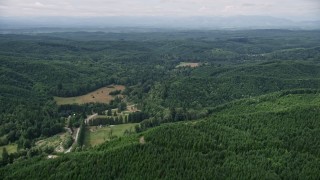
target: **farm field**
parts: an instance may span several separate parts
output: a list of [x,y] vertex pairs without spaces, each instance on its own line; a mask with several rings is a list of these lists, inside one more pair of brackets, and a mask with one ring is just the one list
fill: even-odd
[[101,144],[107,140],[110,140],[111,128],[112,130],[112,136],[116,136],[119,137],[124,136],[125,129],[126,130],[130,131],[135,133],[134,126],[138,124],[139,123],[130,123],[128,124],[113,125],[106,127],[93,126],[87,128],[86,131],[85,143],[83,143],[87,146],[95,146]]
[[180,62],[180,64],[176,66],[176,68],[183,67],[189,67],[194,68],[199,66],[201,64],[199,63],[184,62]]
[[76,104],[95,103],[108,103],[112,100],[113,100],[115,96],[109,95],[110,92],[117,90],[124,90],[125,88],[125,86],[119,85],[115,85],[111,86],[107,86],[96,90],[81,96],[71,97],[54,97],[54,99],[58,105],[72,104]]

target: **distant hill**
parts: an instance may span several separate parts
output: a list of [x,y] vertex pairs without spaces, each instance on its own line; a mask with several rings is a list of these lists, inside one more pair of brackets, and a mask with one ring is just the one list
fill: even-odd
[[[175,31],[121,33],[87,32],[12,34],[0,34],[0,153],[0,179],[258,179],[319,179],[320,155],[320,31],[265,29],[260,30],[209,30]],[[84,95],[97,89],[114,84],[126,86],[122,93],[108,104],[96,103],[76,105],[70,101],[64,105],[55,102],[53,97],[72,97]],[[67,155],[55,149],[72,144],[71,132],[79,128],[77,140]],[[131,113],[121,112],[127,104],[133,112],[137,107],[140,112]],[[83,121],[88,117],[95,117],[96,113],[100,114],[86,126]],[[200,65],[193,68],[176,66],[185,64]],[[89,94],[89,102],[93,102],[99,96]],[[66,138],[60,138],[64,134]]]
[[119,27],[134,28],[161,28],[170,29],[174,28],[187,29],[320,29],[320,21],[309,21],[297,22],[286,19],[266,16],[241,16],[219,17],[213,17],[195,16],[193,17],[89,17],[32,17],[34,18],[26,17],[17,18],[15,17],[0,17],[0,29],[10,29],[33,28],[45,27],[50,28],[87,28],[92,30],[92,28],[98,29],[103,28]]

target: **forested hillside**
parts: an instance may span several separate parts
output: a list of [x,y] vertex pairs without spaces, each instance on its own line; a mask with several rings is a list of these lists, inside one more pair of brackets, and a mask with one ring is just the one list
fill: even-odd
[[[10,179],[29,178],[84,178],[106,178],[110,179],[119,178],[129,179],[133,177],[139,178],[192,179],[205,178],[209,179],[232,178],[247,179],[251,178],[264,179],[317,179],[320,175],[318,170],[320,165],[319,139],[320,132],[319,115],[319,93],[315,91],[310,92],[303,91],[299,92],[286,92],[257,97],[255,106],[259,107],[259,111],[253,110],[244,114],[242,109],[247,107],[251,99],[234,102],[224,110],[216,111],[216,115],[195,121],[163,125],[140,134],[106,143],[97,148],[73,155],[63,156],[53,160],[43,161],[39,159],[33,159],[26,162],[23,161],[6,167],[1,170],[2,177]],[[292,106],[287,106],[287,101],[293,102]],[[144,143],[139,142],[139,138],[144,138]],[[310,99],[314,99],[312,103],[306,103]],[[231,109],[228,113],[222,112]],[[278,107],[272,107],[274,103]],[[251,102],[250,108],[254,107]]]
[[[164,178],[169,179],[250,179],[318,179],[320,164],[319,142],[320,136],[320,31],[260,30],[249,30],[245,31],[186,31],[131,33],[78,32],[16,35],[12,34],[0,35],[0,144],[2,151],[0,179],[59,179],[79,178],[128,179],[135,177],[142,179]],[[108,103],[64,104],[57,103],[56,98],[73,97],[89,94],[90,98],[98,98],[90,92],[103,93],[99,88],[109,88],[120,85],[124,89],[107,93],[111,98]],[[99,129],[109,132],[98,141],[106,142],[96,147],[85,146],[86,132],[94,133]],[[68,139],[55,144],[65,144],[65,151],[58,151],[54,143],[39,147],[40,142],[64,136]],[[114,125],[136,123],[132,125],[133,129],[121,129],[126,133],[114,135],[112,129]],[[194,63],[195,67],[181,66],[181,64]],[[7,151],[8,147],[18,147],[13,150]],[[56,158],[47,160],[48,154]]]

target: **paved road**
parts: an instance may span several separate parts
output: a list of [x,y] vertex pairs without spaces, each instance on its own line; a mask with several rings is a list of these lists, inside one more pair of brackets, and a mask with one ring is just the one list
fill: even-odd
[[97,116],[98,114],[96,112],[95,114],[88,116],[85,120],[85,124],[88,124],[90,120]]
[[73,148],[73,144],[75,144],[77,141],[78,136],[79,132],[79,129],[81,128],[77,128],[76,131],[77,131],[76,135],[76,139],[70,147],[67,151],[64,152],[67,153],[71,152],[72,148]]
[[[99,114],[96,113],[94,114],[89,116],[84,120],[85,124],[88,124],[90,120],[97,116]],[[80,133],[79,129],[81,128],[77,128],[76,131],[77,131],[74,143],[72,144],[76,144],[79,136],[79,131]],[[73,145],[66,151],[64,152],[67,153],[71,152]]]
[[66,151],[65,150],[65,154],[71,152],[72,146]]

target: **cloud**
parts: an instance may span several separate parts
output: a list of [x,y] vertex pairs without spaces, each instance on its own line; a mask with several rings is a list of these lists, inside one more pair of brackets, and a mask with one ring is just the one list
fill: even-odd
[[37,7],[44,7],[44,5],[43,4],[39,2],[35,2],[34,5]]
[[243,3],[242,6],[248,6],[249,7],[256,6],[256,4],[248,3]]
[[1,9],[0,16],[224,16],[247,15],[265,15],[281,17],[288,17],[294,19],[298,17],[307,19],[320,17],[320,4],[319,0],[270,0],[266,1],[242,0],[162,0],[65,0],[61,1],[55,0],[0,0]]

